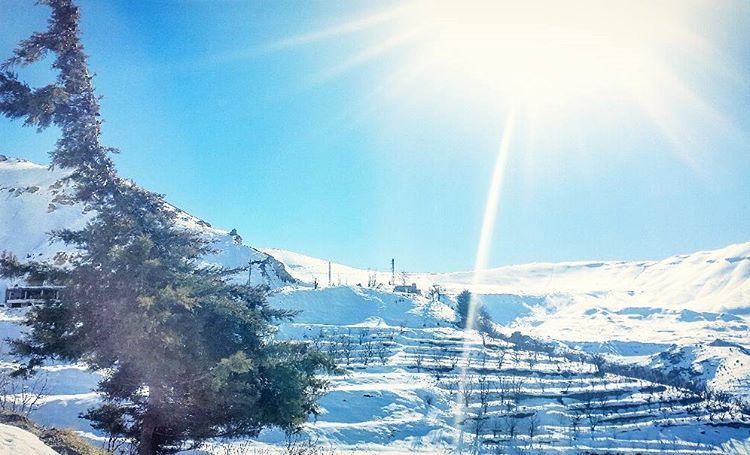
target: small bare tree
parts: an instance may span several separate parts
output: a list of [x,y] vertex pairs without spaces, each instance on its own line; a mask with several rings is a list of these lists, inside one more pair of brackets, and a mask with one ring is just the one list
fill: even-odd
[[321,446],[320,442],[310,439],[300,439],[297,433],[291,435],[287,435],[286,441],[281,455],[333,455],[335,451],[326,449]]
[[591,398],[588,396],[584,402],[583,411],[586,417],[589,429],[592,434],[592,438],[596,437],[594,434],[597,427],[601,421],[601,415],[596,412]]
[[439,356],[432,356],[431,369],[432,374],[436,381],[436,382],[440,382],[443,376],[443,367],[440,360]]
[[351,334],[351,329],[347,335],[342,333],[339,337],[339,344],[341,356],[347,367],[351,365],[353,345],[353,340]]
[[573,438],[577,438],[581,426],[581,422],[583,418],[583,414],[580,409],[572,409],[572,414],[570,417],[570,431]]
[[538,351],[533,351],[532,355],[530,355],[528,359],[528,363],[530,368],[533,369],[538,362]]
[[504,347],[499,347],[498,351],[497,364],[497,368],[498,370],[502,370],[502,369],[505,359],[507,351]]
[[374,358],[376,349],[375,344],[372,340],[368,340],[364,342],[364,344],[360,356],[362,362],[364,366],[367,366],[372,359]]
[[587,416],[588,425],[590,430],[592,434],[592,438],[595,438],[595,433],[598,426],[601,422],[601,418],[600,414],[592,413]]
[[538,435],[539,425],[540,423],[538,415],[535,412],[529,419],[528,429],[529,441],[530,446],[533,447],[534,437]]
[[7,370],[0,373],[0,409],[28,417],[31,412],[37,409],[41,398],[46,395],[47,387],[47,378],[41,375],[28,378],[21,377],[13,378]]
[[474,389],[476,382],[476,378],[472,375],[467,375],[464,380],[462,384],[461,394],[463,401],[464,406],[468,407],[472,400],[474,393]]
[[309,341],[314,350],[319,351],[321,350],[323,343],[325,340],[325,335],[322,329],[320,330],[319,330],[317,334],[313,335],[309,338]]
[[521,392],[521,379],[513,379],[508,382],[508,389],[509,399],[507,405],[508,410],[513,409],[520,400]]
[[437,284],[433,284],[429,289],[427,293],[427,296],[430,301],[434,303],[439,302],[442,295],[442,288]]
[[517,368],[519,367],[521,358],[521,351],[517,349],[513,349],[511,352],[511,355],[514,363],[514,367]]
[[480,403],[481,408],[483,413],[487,413],[488,409],[489,403],[492,387],[492,383],[485,377],[483,376],[478,379],[477,383],[478,387],[478,395]]
[[368,268],[368,278],[367,287],[372,288],[377,288],[378,286],[377,276],[377,272],[372,271]]
[[507,433],[510,440],[514,440],[517,434],[517,430],[518,422],[516,418],[509,415],[504,417],[505,428],[507,429]]
[[460,358],[458,353],[455,351],[451,351],[448,355],[448,361],[450,365],[451,370],[455,370],[458,364]]
[[444,381],[443,380],[444,387],[449,393],[451,397],[453,397],[458,389],[459,387],[459,381],[456,379],[452,379]]
[[497,391],[500,401],[500,406],[504,403],[506,398],[508,394],[509,387],[508,380],[502,378],[496,382]]
[[328,338],[324,349],[326,353],[332,360],[337,361],[340,354],[339,339],[338,335],[334,332]]
[[[253,441],[247,440],[238,441],[230,439],[220,440],[217,446],[214,447],[214,450],[218,450],[218,455],[245,455],[253,452]],[[106,448],[107,453],[120,455],[123,452],[116,448],[112,449]]]
[[417,370],[417,372],[421,372],[422,367],[424,363],[425,357],[423,352],[422,351],[418,351],[415,356],[415,366]]
[[486,351],[483,350],[481,353],[480,358],[480,362],[481,368],[482,370],[486,369],[487,360],[488,356]]
[[479,453],[481,441],[482,441],[481,437],[483,433],[486,422],[486,418],[484,412],[480,410],[472,420],[472,432],[474,436],[475,453]]
[[369,330],[365,328],[364,328],[359,331],[358,336],[358,343],[361,347],[364,344],[367,339],[369,334]]
[[376,354],[382,365],[384,366],[387,364],[390,352],[390,348],[388,342],[381,338],[378,342],[375,348]]

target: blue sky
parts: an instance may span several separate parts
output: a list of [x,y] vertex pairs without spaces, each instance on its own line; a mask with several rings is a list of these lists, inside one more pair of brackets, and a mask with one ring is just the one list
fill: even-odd
[[[280,247],[361,267],[386,268],[392,256],[400,269],[441,272],[473,267],[488,187],[510,103],[506,96],[470,88],[465,75],[447,72],[420,74],[399,90],[381,90],[383,82],[416,58],[414,46],[395,47],[352,65],[352,58],[388,39],[397,27],[386,24],[269,49],[268,44],[330,28],[374,13],[373,2],[114,1],[82,0],[84,41],[102,101],[105,143],[122,149],[116,159],[120,172],[215,226],[237,230],[251,245]],[[750,8],[743,2],[726,2],[694,16],[686,25],[710,42],[726,73],[687,50],[663,53],[664,62],[695,99],[658,97],[651,108],[665,111],[671,135],[625,95],[605,87],[606,97],[590,94],[539,120],[521,114],[511,144],[489,265],[587,259],[650,259],[750,240]],[[30,1],[0,0],[0,54],[8,55],[16,41],[43,27],[46,10]],[[0,153],[46,162],[57,132],[39,133],[2,119],[0,123]],[[35,82],[43,82],[48,75],[36,70],[25,72]],[[376,9],[393,6],[383,1]]]

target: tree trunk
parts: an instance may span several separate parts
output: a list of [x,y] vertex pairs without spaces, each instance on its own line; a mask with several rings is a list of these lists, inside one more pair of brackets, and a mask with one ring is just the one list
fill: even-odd
[[156,420],[151,410],[149,409],[143,419],[138,445],[138,455],[156,455],[156,448],[154,444],[153,438],[156,427]]
[[161,388],[150,385],[149,389],[148,408],[147,408],[142,421],[138,445],[138,455],[156,455],[157,448],[154,442],[154,435],[158,425],[158,418],[161,407]]

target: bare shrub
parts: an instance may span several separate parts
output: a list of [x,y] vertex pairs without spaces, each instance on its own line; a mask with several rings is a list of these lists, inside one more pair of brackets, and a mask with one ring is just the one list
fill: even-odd
[[388,342],[382,339],[379,339],[375,347],[375,351],[378,358],[383,366],[387,364],[390,352],[390,348]]
[[467,375],[465,379],[462,384],[462,387],[460,391],[463,401],[464,406],[468,407],[473,397],[474,393],[474,387],[476,382],[476,378],[472,375]]
[[482,412],[486,414],[488,410],[490,395],[493,388],[493,384],[485,377],[480,377],[478,381],[478,395]]
[[34,376],[29,378],[19,377],[12,377],[9,372],[4,371],[0,373],[0,409],[6,411],[23,415],[28,417],[31,412],[37,409],[41,398],[46,394],[47,386],[47,379],[42,376]]
[[533,448],[534,437],[538,435],[540,422],[538,415],[535,412],[529,419],[528,432],[529,439],[529,443]]
[[415,357],[415,366],[417,370],[417,372],[421,372],[421,370],[423,366],[425,358],[424,353],[420,351],[419,353],[418,351]]

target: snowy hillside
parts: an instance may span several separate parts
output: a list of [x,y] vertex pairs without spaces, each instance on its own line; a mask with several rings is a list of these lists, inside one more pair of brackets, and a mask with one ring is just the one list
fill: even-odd
[[36,436],[24,430],[4,424],[0,424],[0,454],[13,454],[36,455],[56,455],[56,452],[47,446]]
[[[449,453],[461,446],[468,452],[494,453],[496,449],[514,453],[550,453],[575,454],[587,449],[597,453],[616,452],[679,454],[724,454],[729,446],[746,444],[750,436],[750,418],[738,406],[668,385],[601,371],[592,363],[570,356],[570,351],[535,350],[504,340],[490,339],[456,330],[446,319],[451,302],[431,302],[422,297],[413,299],[373,289],[346,286],[321,289],[284,289],[276,292],[271,300],[274,305],[303,311],[295,322],[281,326],[282,336],[304,339],[333,356],[345,373],[330,377],[331,389],[320,401],[321,413],[309,422],[304,434],[320,447],[340,453]],[[75,365],[45,366],[44,375],[49,389],[32,418],[45,425],[77,428],[95,443],[102,443],[104,437],[77,416],[98,401],[94,389],[98,377]],[[253,441],[218,442],[205,448],[212,453],[258,453],[285,444],[285,435],[270,429]],[[24,309],[1,310],[4,334],[16,334]]]
[[[750,312],[750,243],[650,262],[532,264],[484,270],[478,280],[471,272],[397,274],[396,280],[416,283],[424,295],[393,293],[390,273],[364,270],[333,263],[328,283],[329,262],[278,249],[256,250],[230,234],[180,211],[180,222],[213,240],[220,251],[205,261],[230,267],[252,265],[251,282],[272,284],[269,302],[276,307],[300,311],[294,321],[280,326],[280,336],[306,340],[333,356],[346,374],[331,376],[331,391],[320,400],[321,414],[309,422],[305,432],[317,445],[334,450],[368,453],[455,452],[456,447],[515,453],[652,453],[685,454],[741,453],[750,439],[750,415],[733,400],[680,387],[664,378],[687,378],[734,397],[748,396],[750,375],[748,324]],[[56,182],[65,174],[25,161],[7,159],[0,161],[0,248],[22,257],[64,262],[69,251],[47,242],[45,232],[65,227],[80,227],[88,216],[69,199],[69,188]],[[99,400],[94,391],[99,378],[80,365],[60,364],[46,366],[42,375],[47,387],[32,418],[44,425],[75,428],[92,441],[101,443],[105,437],[77,416]],[[466,287],[476,293],[504,337],[493,339],[455,329],[454,295]],[[218,454],[241,448],[271,450],[285,441],[283,435],[271,429],[254,441],[218,442],[207,450]],[[581,352],[602,353],[608,360],[657,369],[662,373],[645,379],[603,367]],[[25,309],[0,308],[0,338],[18,337]],[[524,342],[514,331],[553,341],[552,347]],[[439,300],[426,298],[425,291],[436,283],[446,291]],[[14,361],[1,346],[0,361],[6,369]]]
[[[10,158],[0,155],[0,251],[5,250],[17,255],[20,259],[51,260],[63,265],[71,251],[62,244],[51,244],[48,240],[48,232],[64,228],[76,229],[84,226],[89,217],[81,206],[72,200],[70,184],[61,180],[67,173],[27,161]],[[216,253],[205,258],[206,262],[230,268],[245,267],[252,264],[249,277],[254,284],[264,283],[274,287],[287,284],[291,279],[282,265],[266,254],[242,244],[241,236],[211,227],[208,223],[175,208],[180,223],[186,228],[196,230],[213,243]],[[9,284],[0,280],[0,293],[4,293],[5,287]],[[236,278],[240,280],[247,280],[249,275],[245,272]]]
[[[517,330],[541,338],[563,341],[571,346],[624,362],[659,363],[651,357],[669,349],[696,350],[690,357],[712,366],[700,377],[719,390],[750,396],[750,350],[750,243],[732,245],[719,250],[675,256],[659,261],[629,262],[581,262],[509,266],[482,271],[477,280],[471,272],[443,273],[410,273],[403,277],[397,273],[396,279],[416,283],[424,291],[435,283],[453,295],[467,288],[481,296],[481,301],[494,321],[504,326],[508,333]],[[328,261],[276,249],[263,249],[284,263],[295,279],[310,282],[314,277],[321,283],[327,283]],[[391,281],[391,273],[357,269],[333,263],[331,267],[333,283],[364,284],[374,274],[379,284]],[[724,344],[739,345],[742,350],[730,351]],[[721,378],[713,378],[714,372],[723,372]]]
[[[495,268],[480,272],[478,282],[473,291],[489,295],[505,294],[546,296],[554,294],[577,296],[587,295],[604,303],[611,309],[636,305],[676,310],[688,309],[692,311],[742,313],[750,307],[750,242],[731,246],[718,250],[675,256],[659,261],[629,262],[591,262],[541,263]],[[278,249],[269,248],[264,250],[286,264],[292,275],[304,282],[317,277],[321,282],[327,277],[328,261]],[[417,283],[423,290],[432,284],[438,284],[450,291],[456,292],[472,286],[475,280],[474,272],[450,273],[407,273],[406,281]],[[332,263],[332,282],[346,284],[366,283],[369,271]],[[391,279],[390,272],[376,272],[380,283],[386,283]],[[401,274],[397,273],[396,280],[401,282]]]

